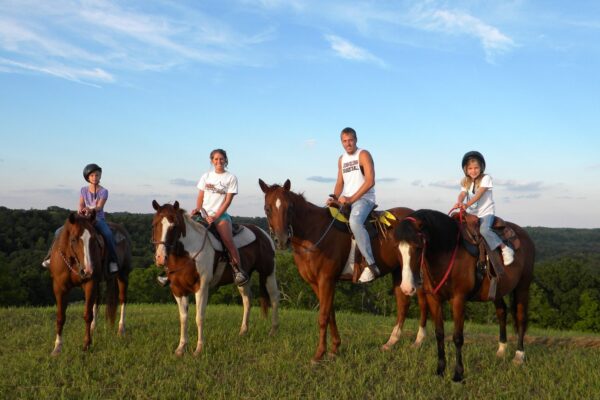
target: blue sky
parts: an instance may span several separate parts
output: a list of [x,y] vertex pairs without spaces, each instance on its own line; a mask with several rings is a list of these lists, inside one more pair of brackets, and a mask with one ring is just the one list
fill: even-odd
[[298,0],[180,1],[54,1],[0,0],[0,206],[42,209],[52,205],[76,209],[83,165],[94,161],[104,168],[102,183],[111,191],[106,211],[152,212],[152,198],[162,203],[177,200],[188,210],[194,206],[196,180],[210,167],[208,153],[217,146],[228,150],[230,171],[239,176],[240,192],[229,209],[232,215],[262,216],[263,198],[257,180],[280,184],[289,178],[295,191],[303,192],[310,201],[321,205],[333,188],[341,146],[338,132],[348,125],[358,130],[358,145],[371,151],[375,161],[379,207],[435,208],[446,213],[457,197],[461,156],[473,148],[484,153],[494,184],[498,215],[525,226],[600,228],[600,4],[596,1],[310,1]]

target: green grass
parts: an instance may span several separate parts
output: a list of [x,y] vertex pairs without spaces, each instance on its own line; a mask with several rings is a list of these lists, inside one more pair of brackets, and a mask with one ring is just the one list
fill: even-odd
[[[443,379],[434,375],[436,363],[435,345],[430,322],[427,341],[421,349],[410,348],[416,329],[416,321],[407,321],[403,338],[390,353],[378,350],[387,339],[395,322],[393,318],[360,314],[338,313],[338,322],[343,341],[339,356],[313,367],[309,361],[315,349],[318,333],[316,311],[281,310],[281,327],[276,337],[268,337],[270,320],[261,319],[257,308],[253,309],[249,334],[244,337],[237,336],[242,312],[241,306],[209,306],[206,318],[206,347],[199,357],[191,356],[196,340],[196,329],[191,306],[188,352],[180,359],[173,354],[179,338],[178,313],[175,305],[131,305],[128,309],[126,338],[119,339],[101,319],[89,352],[81,351],[83,335],[82,305],[70,305],[64,333],[63,353],[57,358],[50,357],[54,339],[55,308],[0,308],[0,399],[43,399],[47,398],[88,399],[269,399],[274,398],[357,399],[431,399],[598,398],[600,394],[600,336],[586,336],[587,342],[579,341],[584,335],[530,329],[531,343],[526,346],[527,363],[519,368],[511,363],[515,348],[515,338],[510,337],[507,359],[496,359],[497,326],[467,324],[464,349],[465,382],[459,385],[450,381],[455,354],[453,343],[447,342],[448,369]],[[447,338],[451,335],[451,325],[446,325]]]

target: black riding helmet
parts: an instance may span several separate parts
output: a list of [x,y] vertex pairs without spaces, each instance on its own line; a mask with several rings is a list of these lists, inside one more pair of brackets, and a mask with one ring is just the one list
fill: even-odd
[[467,164],[470,159],[476,159],[479,163],[481,167],[481,172],[482,174],[485,170],[486,165],[485,160],[483,156],[480,152],[476,151],[469,151],[463,156],[462,163],[462,169],[464,170]]
[[83,172],[83,176],[86,181],[89,182],[89,178],[88,180],[90,174],[96,171],[102,172],[102,168],[96,164],[94,163],[93,163],[85,166]]

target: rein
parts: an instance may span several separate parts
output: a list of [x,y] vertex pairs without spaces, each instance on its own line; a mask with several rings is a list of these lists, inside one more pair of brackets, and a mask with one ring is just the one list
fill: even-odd
[[315,251],[320,243],[325,237],[332,227],[337,217],[340,213],[341,212],[340,208],[336,209],[338,210],[336,214],[332,217],[332,219],[330,223],[320,238],[311,246],[305,249],[306,252],[313,251]]
[[[450,260],[445,273],[442,279],[433,290],[431,293],[435,295],[447,281],[453,268],[455,260],[459,245],[460,234],[460,230],[458,230],[455,246]],[[420,268],[421,272],[426,274],[431,282],[433,283],[433,279],[430,270],[426,261],[425,254],[427,246],[427,241],[424,235],[420,231],[418,233],[422,240],[423,244],[421,252],[420,261]],[[406,217],[405,219],[413,222],[417,222],[415,218],[411,217]],[[462,219],[462,212],[461,217]]]

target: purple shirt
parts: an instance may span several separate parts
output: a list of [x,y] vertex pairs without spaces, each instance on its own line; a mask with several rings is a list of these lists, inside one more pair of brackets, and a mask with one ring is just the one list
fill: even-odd
[[[104,199],[108,199],[108,190],[103,187],[98,187],[96,194],[89,191],[89,186],[82,187],[80,192],[81,196],[84,200],[85,206],[89,208],[94,208],[99,200]],[[96,209],[96,218],[101,219],[105,219],[104,209]]]

